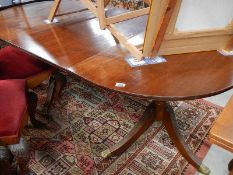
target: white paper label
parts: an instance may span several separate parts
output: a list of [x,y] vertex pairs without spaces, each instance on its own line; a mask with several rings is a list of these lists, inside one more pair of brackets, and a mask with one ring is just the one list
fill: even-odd
[[114,85],[117,87],[125,87],[127,85],[124,83],[119,83],[119,82]]

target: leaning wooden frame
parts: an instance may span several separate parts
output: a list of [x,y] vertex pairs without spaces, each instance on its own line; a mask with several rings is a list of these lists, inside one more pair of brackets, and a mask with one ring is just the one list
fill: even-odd
[[[118,15],[111,17],[106,17],[105,14],[105,7],[109,4],[110,0],[96,0],[96,3],[90,0],[79,0],[99,19],[101,29],[104,29],[111,24],[118,23],[118,22],[134,18],[140,16],[144,15],[149,14],[150,7],[141,9]],[[48,19],[50,22],[54,22],[53,21],[56,16],[60,16],[64,15],[78,12],[86,10],[87,9],[84,9],[77,11],[60,14],[57,14],[57,11],[60,5],[61,1],[62,0],[55,0],[50,12]]]
[[[108,28],[112,34],[120,43],[126,47],[133,57],[138,60],[142,60],[144,58],[153,58],[159,55],[167,55],[187,53],[203,51],[217,50],[221,50],[225,53],[232,53],[233,49],[233,21],[227,26],[221,29],[213,29],[193,31],[180,31],[176,29],[176,24],[182,1],[183,0],[145,0],[149,6],[138,10],[131,11],[121,14],[109,17],[107,17],[105,12],[105,8],[108,4],[110,0],[96,0],[96,4],[90,0],[80,0],[90,11],[94,13],[99,20],[101,30],[102,29]],[[128,40],[122,33],[118,31],[114,24],[134,18],[139,17],[144,15],[148,15],[148,19],[144,39],[143,46],[139,48],[132,44]],[[55,0],[54,4],[50,12],[49,21],[53,21],[54,17],[56,16],[57,10],[60,4],[61,0]]]

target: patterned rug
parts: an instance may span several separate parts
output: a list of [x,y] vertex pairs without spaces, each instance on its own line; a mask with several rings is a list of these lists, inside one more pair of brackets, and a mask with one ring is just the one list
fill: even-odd
[[[111,174],[134,175],[138,174],[149,175],[155,174],[174,175],[185,173],[186,174],[191,174],[195,172],[187,171],[188,164],[177,151],[170,139],[164,127],[160,122],[156,122],[124,153],[118,156],[103,160],[100,155],[102,151],[113,145],[125,136],[139,119],[149,102],[141,99],[134,98],[105,90],[92,86],[78,79],[70,77],[67,85],[60,101],[55,103],[52,107],[51,113],[54,119],[48,123],[46,129],[36,129],[29,126],[24,130],[24,134],[28,140],[31,146],[30,168],[33,174],[62,175],[74,175],[89,174],[93,175],[102,174],[110,175]],[[212,123],[220,111],[220,109],[214,106],[205,104],[201,99],[196,101],[176,102],[172,104],[176,114],[180,129],[190,147],[197,153],[203,146],[208,132]],[[36,89],[39,95],[39,106],[45,99],[46,84],[43,84]],[[204,153],[198,155],[203,157]]]
[[115,7],[118,7],[132,10],[144,8],[145,6],[145,4],[143,0],[110,0],[110,3],[109,4]]

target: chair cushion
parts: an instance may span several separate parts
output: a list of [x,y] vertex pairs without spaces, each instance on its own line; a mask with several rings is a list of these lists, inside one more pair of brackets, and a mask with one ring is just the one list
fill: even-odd
[[26,82],[27,81],[20,79],[16,79],[18,80],[12,79],[14,80],[0,80],[0,143],[3,142],[3,143],[8,142],[4,139],[16,140],[19,134],[20,129],[22,126],[23,122],[25,122],[25,113],[27,109],[26,96],[25,90]]
[[33,56],[26,53],[17,48],[10,46],[6,46],[0,50],[0,79],[22,79],[30,77],[49,69],[50,67],[48,64],[44,63],[39,60],[34,58]]

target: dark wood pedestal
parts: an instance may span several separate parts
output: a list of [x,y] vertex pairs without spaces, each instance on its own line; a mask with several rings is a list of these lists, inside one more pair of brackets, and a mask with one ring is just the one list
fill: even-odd
[[168,102],[159,102],[153,101],[147,108],[144,113],[142,118],[141,119],[126,137],[122,140],[109,149],[106,150],[102,152],[102,157],[106,158],[113,155],[117,155],[123,153],[128,147],[132,145],[135,141],[139,137],[152,125],[155,120],[159,121],[163,121],[163,122],[168,133],[171,139],[177,148],[184,158],[200,172],[206,175],[210,173],[210,171],[206,166],[202,164],[201,160],[200,160],[194,155],[192,151],[189,147],[185,142],[183,136],[181,135],[179,131],[178,126],[174,112],[172,108],[169,104]]

